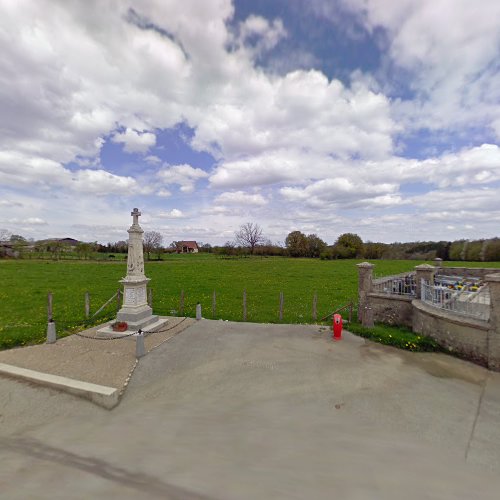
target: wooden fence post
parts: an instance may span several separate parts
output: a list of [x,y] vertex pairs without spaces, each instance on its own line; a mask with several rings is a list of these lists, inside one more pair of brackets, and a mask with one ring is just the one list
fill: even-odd
[[313,298],[312,315],[312,319],[313,321],[317,321],[317,292],[315,292]]
[[89,319],[90,315],[90,294],[87,290],[87,292],[85,292],[85,315],[86,319]]
[[184,290],[181,290],[180,301],[180,305],[179,310],[181,318],[183,315],[184,317]]
[[214,289],[212,299],[212,318],[215,319],[216,313],[216,292]]
[[280,303],[279,316],[279,320],[282,321],[283,319],[284,298],[284,295],[282,291],[280,291]]
[[48,320],[50,323],[53,319],[53,297],[52,292],[49,292],[47,298],[47,312]]
[[243,292],[243,321],[246,321],[247,319],[247,302],[246,289],[244,289]]

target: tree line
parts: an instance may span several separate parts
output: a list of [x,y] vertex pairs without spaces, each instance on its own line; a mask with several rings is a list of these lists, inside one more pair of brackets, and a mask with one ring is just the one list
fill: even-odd
[[[242,225],[234,234],[234,239],[221,245],[198,242],[199,251],[230,257],[255,255],[260,256],[283,256],[328,259],[343,259],[362,258],[371,260],[386,259],[432,260],[436,258],[454,261],[471,261],[496,262],[500,261],[500,238],[471,240],[411,242],[399,243],[363,242],[360,236],[354,233],[340,234],[334,244],[329,245],[316,234],[306,234],[298,230],[291,231],[286,237],[284,243],[274,243],[264,235],[262,228],[256,223],[249,222]],[[119,241],[105,244],[80,242],[71,247],[56,239],[36,241],[0,229],[0,257],[49,257],[53,259],[65,258],[70,255],[80,259],[92,259],[95,253],[108,254],[109,259],[118,253],[126,254],[128,250],[128,241]],[[163,246],[163,236],[158,231],[145,231],[143,239],[145,258],[149,260],[156,259],[160,260],[163,253],[173,253],[178,251],[179,242],[173,241],[167,247]]]

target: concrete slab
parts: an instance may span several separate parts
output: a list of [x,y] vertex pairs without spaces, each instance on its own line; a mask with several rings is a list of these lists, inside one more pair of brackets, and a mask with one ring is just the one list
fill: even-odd
[[35,383],[40,385],[54,388],[88,399],[95,403],[108,409],[114,408],[119,403],[119,389],[85,382],[55,375],[53,375],[0,363],[0,375],[1,375]]

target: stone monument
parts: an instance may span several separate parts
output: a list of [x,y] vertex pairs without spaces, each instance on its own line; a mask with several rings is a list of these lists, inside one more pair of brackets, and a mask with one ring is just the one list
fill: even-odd
[[149,331],[160,329],[168,320],[160,318],[152,313],[152,309],[147,302],[147,285],[150,279],[145,276],[144,271],[143,244],[143,231],[138,222],[138,218],[141,214],[136,207],[131,213],[133,220],[131,227],[128,230],[129,236],[128,245],[127,268],[127,275],[120,282],[124,285],[123,296],[123,304],[117,315],[116,322],[126,322],[128,326],[126,331],[119,333],[113,330],[110,324],[96,332],[100,335],[112,335],[116,336],[127,335],[139,329]]

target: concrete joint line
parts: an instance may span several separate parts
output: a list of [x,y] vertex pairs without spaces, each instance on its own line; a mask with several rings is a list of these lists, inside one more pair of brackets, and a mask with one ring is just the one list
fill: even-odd
[[[164,340],[159,344],[153,347],[149,350],[148,350],[146,354],[147,354],[158,348],[164,344],[168,342],[184,331],[189,328],[190,324],[188,324],[178,331],[172,334],[171,336]],[[171,330],[175,330],[176,327],[182,323],[182,321],[180,321],[180,322],[176,324],[174,328]]]
[[488,381],[489,375],[488,374],[482,386],[481,394],[480,395],[474,420],[471,430],[465,453],[465,459],[467,462],[468,453],[469,453],[475,430],[480,413],[481,408],[483,399]]

